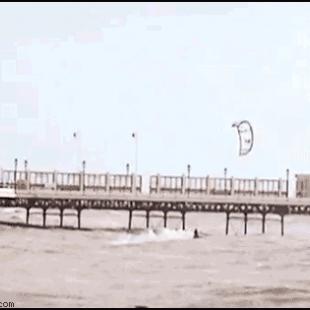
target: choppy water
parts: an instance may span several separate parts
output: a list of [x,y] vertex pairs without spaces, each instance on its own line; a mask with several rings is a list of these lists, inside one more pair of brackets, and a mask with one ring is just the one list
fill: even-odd
[[[261,222],[259,216],[250,216],[248,226],[248,236],[243,235],[243,223],[241,219],[235,219],[230,223],[230,236],[225,236],[225,214],[192,214],[187,216],[187,232],[180,231],[181,219],[175,218],[169,219],[169,229],[162,229],[163,218],[155,217],[151,219],[152,230],[145,230],[145,219],[140,216],[134,217],[133,225],[136,229],[129,235],[124,228],[128,222],[128,214],[124,212],[100,211],[85,211],[82,216],[82,226],[93,229],[83,231],[63,229],[45,229],[0,226],[0,301],[14,301],[16,307],[133,307],[140,305],[151,307],[304,307],[310,306],[310,218],[303,216],[288,216],[285,220],[285,237],[280,237],[280,222],[277,216],[269,216],[265,235],[261,235]],[[22,210],[0,210],[0,221],[24,222],[26,213]],[[42,222],[41,210],[33,210],[31,217],[31,224],[38,224]],[[48,225],[58,225],[59,219],[56,211],[50,211],[48,217]],[[76,217],[69,210],[64,225],[71,226],[76,225]],[[203,238],[192,240],[193,228],[198,228]]]

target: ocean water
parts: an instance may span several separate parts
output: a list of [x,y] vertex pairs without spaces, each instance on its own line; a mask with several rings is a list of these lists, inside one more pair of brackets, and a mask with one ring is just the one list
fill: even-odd
[[[188,214],[186,218],[187,231],[181,231],[181,218],[179,213],[170,213],[168,220],[168,228],[163,230],[163,220],[160,213],[151,213],[151,229],[145,229],[145,220],[143,211],[134,213],[132,233],[127,232],[128,212],[100,211],[83,211],[82,216],[82,230],[55,228],[59,223],[58,211],[48,210],[47,223],[51,229],[30,228],[4,225],[4,222],[25,223],[25,211],[21,209],[0,210],[0,301],[13,301],[16,307],[126,307],[133,308],[137,306],[158,307],[306,307],[310,305],[310,218],[305,216],[286,216],[285,221],[285,236],[280,236],[280,219],[276,216],[267,217],[266,235],[261,235],[261,218],[257,215],[249,216],[248,235],[243,236],[243,219],[235,215],[230,224],[230,234],[225,237],[225,214],[202,213]],[[76,228],[77,220],[74,211],[67,211],[64,223],[68,228]],[[42,223],[42,215],[40,210],[32,209],[31,224],[37,225]],[[199,231],[201,239],[193,239],[193,231],[196,227]]]

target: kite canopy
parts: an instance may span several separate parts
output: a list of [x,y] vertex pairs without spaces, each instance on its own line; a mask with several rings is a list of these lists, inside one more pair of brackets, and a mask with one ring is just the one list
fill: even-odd
[[236,127],[238,132],[239,138],[239,155],[242,156],[249,154],[253,147],[254,141],[254,136],[253,129],[251,125],[247,120],[242,120],[244,121],[233,123],[232,127]]

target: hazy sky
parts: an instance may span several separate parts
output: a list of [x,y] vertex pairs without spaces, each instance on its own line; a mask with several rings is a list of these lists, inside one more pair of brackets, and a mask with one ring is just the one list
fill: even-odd
[[[178,3],[25,3],[0,3],[0,12],[0,159],[1,167],[13,167],[14,158],[18,157],[21,163],[27,158],[30,168],[47,170],[58,169],[77,170],[77,161],[86,160],[88,171],[106,171],[124,173],[127,161],[133,168],[135,147],[131,132],[138,131],[138,172],[145,174],[157,173],[179,175],[186,172],[187,163],[192,165],[192,175],[205,175],[222,176],[224,167],[228,168],[228,175],[251,177],[285,177],[285,168],[291,168],[291,174],[310,171],[310,4],[276,3]],[[236,129],[231,127],[232,122],[248,119],[254,127],[255,141],[252,152],[246,157],[238,157],[238,138]],[[77,130],[79,139],[72,139]]]

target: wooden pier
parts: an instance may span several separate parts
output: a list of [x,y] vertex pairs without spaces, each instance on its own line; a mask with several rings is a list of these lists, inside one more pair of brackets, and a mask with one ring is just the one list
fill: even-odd
[[26,223],[29,224],[32,208],[40,208],[42,212],[42,226],[46,227],[47,210],[56,208],[59,212],[59,227],[64,227],[64,211],[68,209],[75,210],[77,217],[77,227],[81,228],[81,221],[83,210],[93,209],[100,210],[120,210],[128,213],[128,230],[132,229],[132,219],[134,211],[145,211],[146,227],[149,228],[151,212],[162,211],[163,219],[163,227],[168,227],[168,212],[180,212],[182,221],[182,228],[186,229],[186,215],[190,212],[213,212],[226,214],[225,234],[229,234],[229,222],[232,214],[242,214],[244,221],[244,235],[248,232],[248,214],[260,214],[262,221],[262,233],[266,232],[266,221],[269,214],[277,214],[281,223],[281,235],[284,235],[284,216],[291,214],[310,214],[310,198],[303,198],[289,197],[289,176],[287,170],[287,179],[254,179],[199,177],[151,175],[149,181],[149,189],[146,193],[142,191],[142,176],[131,174],[92,174],[83,172],[33,171],[26,169],[22,170],[1,170],[0,175],[0,208],[24,208],[26,212]]

